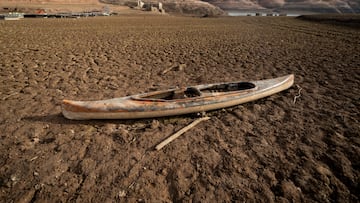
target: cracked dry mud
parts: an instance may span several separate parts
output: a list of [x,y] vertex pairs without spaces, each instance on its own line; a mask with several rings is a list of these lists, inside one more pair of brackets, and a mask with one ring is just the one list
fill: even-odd
[[[234,201],[259,202],[359,202],[359,165],[360,143],[359,130],[360,82],[360,33],[358,29],[302,21],[287,17],[194,18],[140,15],[82,19],[26,19],[16,22],[0,21],[0,127],[1,131],[0,154],[0,202],[26,202],[180,202],[229,202]],[[193,121],[198,115],[138,120],[74,121],[65,119],[61,114],[60,103],[62,99],[94,100],[117,97],[171,87],[241,80],[256,80],[280,76],[295,73],[295,85],[288,90],[260,100],[229,108],[208,113],[212,119],[201,123],[159,151],[153,150],[154,146],[165,138]],[[184,63],[186,68],[161,74],[165,69]],[[294,104],[294,98],[299,92],[301,87],[301,95]]]

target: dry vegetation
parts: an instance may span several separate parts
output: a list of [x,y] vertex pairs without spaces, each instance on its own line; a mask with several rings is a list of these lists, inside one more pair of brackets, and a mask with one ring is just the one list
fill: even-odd
[[[360,31],[346,27],[317,24],[290,18],[275,17],[211,18],[194,18],[151,16],[144,15],[76,19],[26,19],[14,22],[0,21],[0,127],[1,131],[0,152],[0,201],[46,202],[65,201],[93,202],[128,201],[164,202],[179,201],[209,202],[232,201],[293,202],[359,202],[359,169],[360,139],[359,135]],[[273,96],[235,107],[208,113],[212,120],[202,122],[160,151],[153,150],[154,146],[166,137],[190,123],[196,115],[145,120],[75,121],[66,120],[60,113],[60,103],[62,99],[101,99],[172,87],[226,81],[269,78],[283,75],[294,72],[296,78],[294,87]],[[185,69],[161,74],[164,70],[179,64],[187,64]],[[294,104],[294,97],[298,95],[301,87],[301,95]]]

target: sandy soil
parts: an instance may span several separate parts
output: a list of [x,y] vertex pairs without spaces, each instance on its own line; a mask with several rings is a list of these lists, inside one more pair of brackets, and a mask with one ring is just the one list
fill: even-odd
[[[0,21],[0,127],[1,131],[0,152],[0,202],[126,202],[232,202],[359,202],[360,127],[359,123],[360,89],[360,33],[358,29],[303,21],[287,17],[193,18],[144,15],[75,19],[26,19],[18,21]],[[165,138],[194,120],[198,115],[143,120],[69,121],[61,115],[60,103],[62,99],[88,99],[92,100],[116,97],[170,87],[239,80],[254,80],[281,76],[293,72],[296,77],[294,86],[288,90],[260,100],[231,108],[210,112],[211,120],[202,122],[160,151],[153,150],[155,145]],[[165,69],[180,64],[187,64],[185,69],[161,74]],[[294,102],[294,98],[300,91],[301,96]]]

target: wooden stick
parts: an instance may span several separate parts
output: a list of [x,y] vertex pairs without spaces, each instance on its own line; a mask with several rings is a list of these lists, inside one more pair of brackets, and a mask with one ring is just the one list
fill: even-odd
[[160,150],[161,149],[172,141],[177,138],[184,133],[190,129],[195,126],[199,123],[203,121],[208,120],[211,118],[209,117],[202,117],[192,122],[192,123],[185,127],[180,130],[174,134],[170,136],[163,141],[155,147],[156,150]]
[[162,73],[163,75],[172,70],[176,68],[178,66],[175,66],[168,68],[163,71]]
[[298,85],[296,85],[298,88],[298,93],[294,98],[293,103],[295,104],[297,99],[301,97],[301,92],[302,88]]
[[18,92],[14,92],[2,98],[2,100],[6,100],[8,98],[18,94]]
[[180,65],[173,66],[167,69],[162,72],[163,75],[170,71],[174,70],[177,71],[182,71],[185,67],[186,69],[186,64],[178,64]]
[[91,68],[90,67],[86,69],[82,77],[82,78],[84,81],[87,75],[87,73]]

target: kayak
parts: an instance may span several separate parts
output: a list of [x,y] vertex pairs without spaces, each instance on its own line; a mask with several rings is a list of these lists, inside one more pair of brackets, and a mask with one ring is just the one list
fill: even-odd
[[295,75],[291,74],[286,76],[270,79],[245,82],[241,81],[235,82],[209,84],[192,86],[183,88],[174,88],[166,90],[146,93],[123,97],[104,100],[89,101],[62,100],[62,112],[64,116],[69,119],[79,120],[96,119],[132,119],[149,118],[171,116],[201,112],[225,108],[233,106],[263,98],[287,89],[293,85]]

